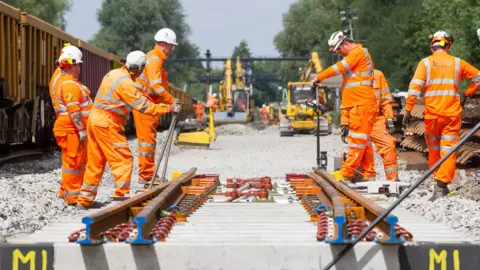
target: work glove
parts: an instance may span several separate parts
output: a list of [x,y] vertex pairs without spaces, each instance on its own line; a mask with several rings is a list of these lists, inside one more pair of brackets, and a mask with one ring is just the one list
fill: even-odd
[[170,111],[176,113],[180,113],[182,110],[182,102],[181,104],[180,100],[176,99],[174,103],[170,105]]
[[347,137],[349,132],[349,127],[347,126],[341,126],[341,137],[342,141],[346,144],[348,144],[348,142],[346,140]]
[[85,130],[79,130],[79,138],[80,142],[84,142],[86,140],[87,136],[87,134]]
[[405,113],[403,117],[402,124],[404,128],[407,128],[409,123],[411,119],[411,112],[409,111],[405,111]]
[[387,119],[386,124],[387,132],[388,130],[389,134],[393,134],[395,132],[395,128],[394,124],[393,119]]

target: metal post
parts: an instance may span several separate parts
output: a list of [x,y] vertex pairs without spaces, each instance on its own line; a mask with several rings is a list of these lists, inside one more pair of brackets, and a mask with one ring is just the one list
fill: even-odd
[[205,97],[205,101],[208,101],[208,97],[210,88],[211,65],[211,54],[209,49],[207,49],[206,54],[206,63],[207,79],[206,86]]

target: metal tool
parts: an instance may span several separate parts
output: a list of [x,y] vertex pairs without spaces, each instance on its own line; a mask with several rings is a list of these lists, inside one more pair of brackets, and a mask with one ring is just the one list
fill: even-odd
[[[160,155],[156,163],[154,173],[149,185],[148,189],[152,189],[154,180],[157,175],[157,173],[164,155],[167,148],[168,146],[167,161],[168,159],[172,141],[173,139],[173,135],[175,128],[177,120],[178,115],[174,113],[168,132],[167,137],[164,144]],[[165,175],[162,176],[164,177]],[[163,177],[162,179],[163,182]]]
[[472,136],[480,129],[480,123],[479,123],[465,136],[444,156],[438,161],[426,172],[422,178],[418,180],[408,189],[387,209],[379,216],[350,244],[345,247],[323,270],[328,270],[331,268],[355,246],[362,239],[382,220],[389,214],[407,197],[425,180],[449,157],[462,145]]

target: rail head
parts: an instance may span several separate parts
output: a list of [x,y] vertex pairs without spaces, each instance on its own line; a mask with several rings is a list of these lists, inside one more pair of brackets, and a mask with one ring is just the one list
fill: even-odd
[[[326,181],[336,189],[365,209],[365,213],[367,217],[371,222],[381,215],[385,210],[384,208],[379,206],[372,201],[363,196],[347,186],[339,182],[330,174],[324,170],[315,168],[314,167],[312,175],[322,178]],[[384,236],[377,241],[386,244],[399,244],[405,241],[397,237],[395,232],[395,228],[397,228],[398,219],[395,215],[389,214],[383,221],[378,224],[379,229],[384,233]]]
[[103,239],[101,233],[116,225],[129,222],[134,216],[132,209],[133,207],[137,207],[150,200],[154,200],[161,194],[168,191],[166,190],[172,185],[178,185],[180,182],[180,186],[190,179],[195,175],[196,168],[193,168],[181,175],[171,181],[164,183],[154,189],[142,193],[134,196],[127,200],[118,204],[99,211],[82,218],[82,223],[86,225],[85,232],[85,238],[77,241],[80,244],[99,244],[103,242]]

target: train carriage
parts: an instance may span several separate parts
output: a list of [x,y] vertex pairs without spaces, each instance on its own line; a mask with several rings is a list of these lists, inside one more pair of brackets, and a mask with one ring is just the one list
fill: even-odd
[[[80,81],[90,89],[93,100],[104,76],[112,69],[121,67],[120,57],[116,55],[105,51],[73,36],[57,28],[34,16],[28,14],[3,2],[0,2],[0,55],[1,62],[0,67],[0,148],[5,149],[14,144],[29,144],[42,145],[54,143],[53,128],[55,117],[49,94],[49,83],[51,76],[56,68],[55,62],[63,46],[68,43],[79,47],[83,55],[83,62],[80,77]],[[170,83],[169,92],[184,103],[185,115],[193,114],[193,98]],[[160,128],[170,125],[171,114],[162,116]],[[129,121],[125,130],[133,130],[133,121]]]

